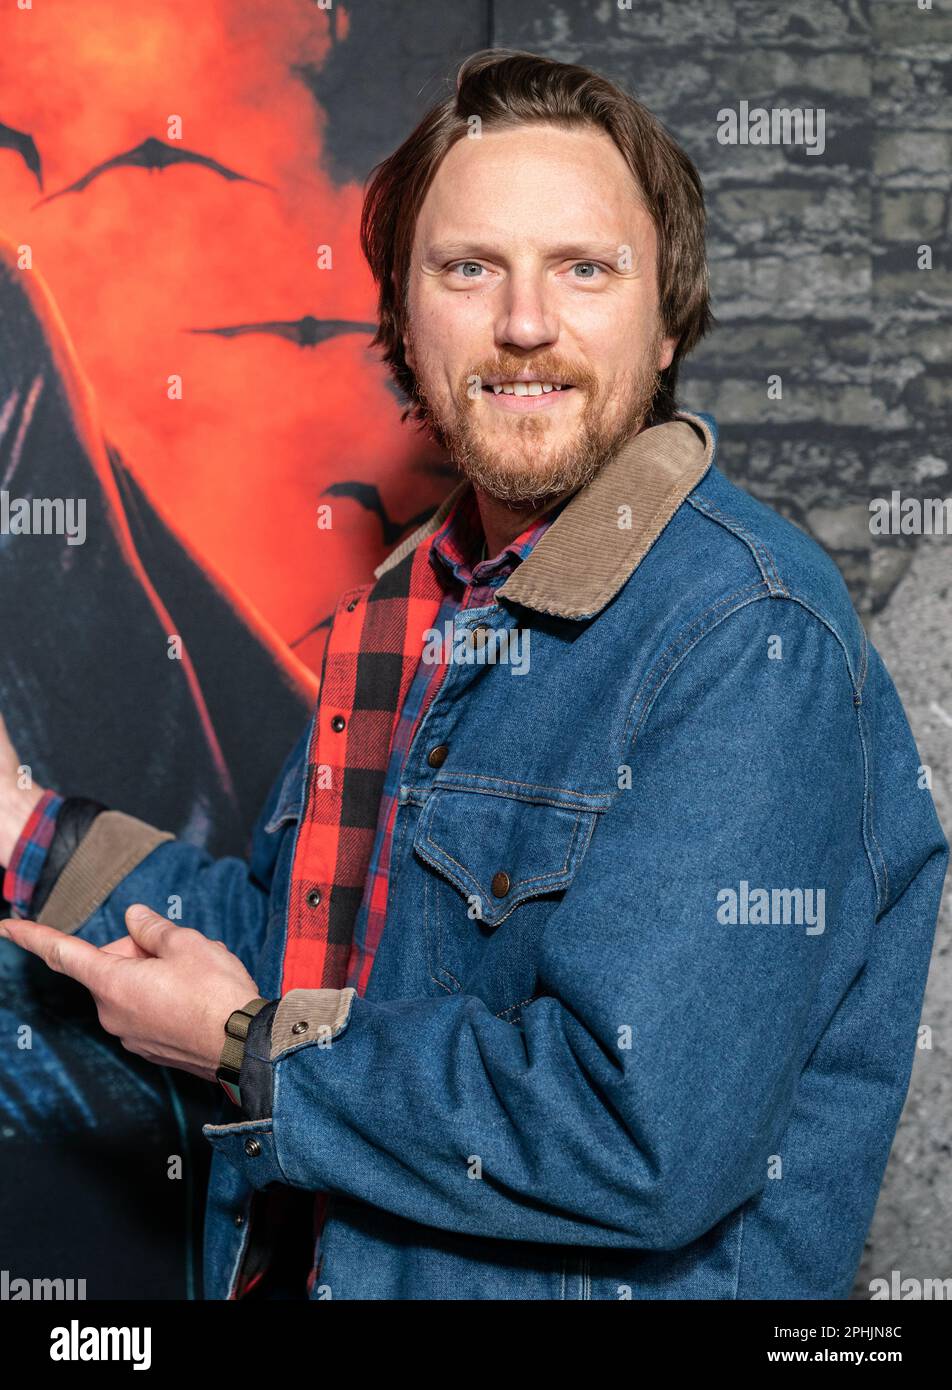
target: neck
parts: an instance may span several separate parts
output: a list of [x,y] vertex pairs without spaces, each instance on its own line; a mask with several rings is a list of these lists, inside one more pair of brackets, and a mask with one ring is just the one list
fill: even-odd
[[501,501],[474,487],[487,548],[486,552],[487,558],[492,559],[506,546],[573,489],[567,489],[561,493],[530,502],[513,504]]

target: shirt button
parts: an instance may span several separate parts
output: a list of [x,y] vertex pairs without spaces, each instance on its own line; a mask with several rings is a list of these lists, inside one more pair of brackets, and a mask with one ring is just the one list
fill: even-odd
[[446,743],[436,746],[430,750],[427,760],[430,766],[438,769],[445,761],[449,751],[449,747]]
[[260,1155],[262,1151],[260,1142],[256,1138],[250,1137],[244,1142],[244,1151],[247,1156],[252,1158]]
[[509,875],[504,871],[498,871],[493,877],[491,884],[492,891],[495,896],[501,898],[505,896],[510,892],[511,882]]
[[309,907],[316,908],[321,903],[322,897],[320,890],[316,888],[311,890],[307,893],[306,900]]
[[343,716],[339,715],[335,715],[331,721],[331,727],[336,732],[340,732],[344,730],[346,722]]
[[234,1216],[234,1225],[239,1228],[244,1225],[245,1217],[242,1212],[236,1212]]

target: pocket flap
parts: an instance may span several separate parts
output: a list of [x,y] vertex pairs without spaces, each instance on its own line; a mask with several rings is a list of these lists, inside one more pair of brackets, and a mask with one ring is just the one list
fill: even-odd
[[530,897],[568,887],[589,843],[598,812],[539,803],[487,793],[435,788],[421,813],[414,841],[415,852],[453,884],[475,910],[473,917],[491,927],[499,925],[519,904]]

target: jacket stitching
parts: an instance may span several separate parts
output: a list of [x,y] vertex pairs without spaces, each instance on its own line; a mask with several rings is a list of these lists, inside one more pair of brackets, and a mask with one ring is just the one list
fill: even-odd
[[[650,710],[654,695],[675,668],[677,663],[663,669],[665,659],[676,651],[679,645],[688,644],[680,655],[682,660],[695,642],[716,624],[705,627],[703,632],[692,638],[691,634],[704,622],[708,615],[723,607],[739,596],[759,590],[763,599],[769,597],[769,591],[764,592],[764,581],[760,579],[723,597],[703,611],[668,644],[644,678],[634,698],[626,720],[624,740],[626,746],[635,742],[640,728]],[[631,735],[627,733],[643,691],[646,704]],[[732,611],[737,611],[748,603],[756,601],[752,596]],[[645,692],[646,684],[653,679],[655,684]]]
[[233,1261],[229,1279],[226,1300],[233,1300],[235,1293],[235,1289],[250,1236],[251,1221],[250,1216],[244,1222],[238,1242],[238,1247]]
[[[272,1145],[274,1161],[281,1175],[281,1181],[288,1186],[292,1185],[279,1156],[278,1147],[278,1139],[276,1119],[282,1082],[282,1071],[277,1062],[290,1054],[286,1052],[279,1055],[272,1063],[272,1114],[269,1120],[271,1128]],[[292,1049],[296,1051],[300,1049]]]
[[[877,897],[877,909],[882,910],[889,897],[889,880],[888,867],[873,824],[873,796],[870,775],[870,761],[862,705],[858,703],[862,682],[858,685],[853,671],[848,649],[836,627],[805,600],[795,595],[789,595],[791,601],[798,603],[829,631],[840,647],[854,693],[854,709],[863,757],[864,777],[864,796],[863,839]],[[875,845],[883,878],[881,886],[870,843],[870,836]],[[860,623],[863,638],[861,656],[864,681],[866,665],[866,634]]]
[[[646,677],[636,695],[629,722],[647,681],[656,674],[655,683],[646,694],[644,706],[630,739],[630,747],[633,752],[642,728],[662,687],[691,650],[709,631],[750,603],[773,597],[785,597],[788,601],[798,604],[829,632],[840,647],[854,696],[857,689],[855,677],[846,644],[833,624],[802,598],[787,591],[782,595],[763,593],[760,599],[752,597],[720,616],[716,622],[691,639],[689,644],[666,670],[659,670],[666,656],[676,648],[708,613],[725,604],[744,591],[739,590],[709,608],[672,642]],[[862,836],[879,910],[888,898],[888,870],[872,821],[872,796],[869,778],[869,758],[861,710],[853,701],[863,760],[864,784]],[[875,844],[883,876],[882,885],[870,843],[870,836]],[[751,588],[763,588],[759,582]],[[883,883],[887,898],[883,899]]]
[[[452,994],[450,988],[433,973],[436,968],[453,980],[459,991],[463,989],[462,983],[445,962],[446,936],[444,927],[445,913],[439,909],[439,897],[435,913],[431,904],[431,893],[436,892],[432,876],[427,875],[424,884],[424,927],[431,959],[430,979]],[[593,833],[596,817],[594,812],[576,812],[571,841],[565,855],[562,868],[544,875],[518,880],[519,885],[537,883],[567,871],[572,859],[584,854]],[[520,898],[512,904],[504,914],[493,923],[485,923],[495,930],[524,902],[547,889],[543,888]],[[426,835],[425,841],[459,869],[463,877],[476,881],[467,869]],[[534,994],[499,1011],[494,1016],[499,1017],[523,1006],[538,996]],[[431,920],[436,917],[436,937],[430,929]],[[587,818],[588,832],[586,836],[583,815]],[[479,921],[487,921],[481,917]]]
[[[505,778],[491,779],[507,786],[524,789],[532,792],[541,791],[550,791],[574,797],[581,801],[605,801],[604,793],[578,791],[574,788],[541,786]],[[531,801],[541,805],[553,805],[567,810],[588,808],[577,808],[565,805],[565,803],[541,796],[531,798],[516,796],[487,787],[475,787],[471,788],[457,788],[462,791],[505,797],[522,802]],[[406,791],[428,793],[440,790],[454,790],[454,783],[448,780],[441,781],[437,779],[431,784],[416,786],[407,786]],[[485,780],[487,774],[455,772],[451,775],[454,779]],[[597,811],[605,808],[596,806],[592,810]]]
[[864,686],[868,671],[868,637],[864,626],[860,622],[860,628],[862,637],[861,650],[861,666],[857,690],[857,694],[861,694]]
[[494,1016],[499,1018],[520,1008],[536,999],[539,995],[533,994],[497,1012]]
[[[560,875],[566,872],[575,846],[579,822],[582,812],[576,812],[572,830],[572,838],[567,850],[561,867],[536,875],[517,880],[515,887],[541,882]],[[437,852],[451,863],[455,865],[462,875],[471,880],[478,883],[473,874],[453,856],[440,846],[427,834],[425,843],[432,846]],[[588,815],[594,815],[594,812],[584,812]]]
[[[587,823],[588,830],[579,854],[583,854],[591,838],[598,813],[591,811],[576,811],[571,842],[566,852],[562,867],[544,874],[518,880],[518,884],[523,885],[542,882],[568,872],[570,861],[577,852],[580,829],[583,833]],[[427,833],[423,842],[437,852],[437,857],[441,857],[453,864],[466,879],[476,884],[477,888],[482,887],[472,874],[456,859],[430,838],[428,826]],[[530,897],[549,890],[545,887],[536,889],[513,902],[506,912],[493,923],[486,924],[497,928],[525,901]],[[565,885],[551,884],[552,890],[556,890]]]
[[462,990],[461,982],[443,963],[444,951],[442,914],[433,911],[432,898],[434,887],[432,876],[428,874],[424,882],[424,929],[426,936],[428,953],[430,960],[430,979],[450,995],[455,991],[435,974],[433,970],[440,970],[454,982],[457,992]]
[[692,505],[718,521],[744,541],[754,554],[765,580],[769,582],[767,570],[781,593],[787,594],[787,589],[782,580],[775,560],[768,547],[735,518],[722,511],[715,503],[695,494],[688,498]]
[[[865,718],[861,707],[857,707],[855,711],[864,762],[864,839],[877,893],[877,907],[880,912],[889,900],[890,893],[888,868],[880,843],[876,834],[873,815],[874,801],[870,774],[871,770],[865,728]],[[883,874],[883,885],[881,891],[867,837],[867,821],[869,833],[878,852]]]

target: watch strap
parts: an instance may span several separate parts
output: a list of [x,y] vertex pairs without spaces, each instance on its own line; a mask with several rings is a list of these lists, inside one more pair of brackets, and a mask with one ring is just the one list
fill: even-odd
[[241,1104],[239,1079],[249,1027],[253,1019],[270,1001],[257,995],[253,1000],[230,1014],[224,1026],[225,1037],[216,1076],[231,1100],[237,1105]]

